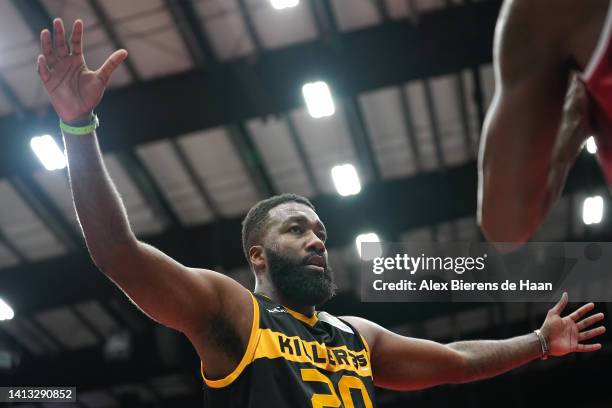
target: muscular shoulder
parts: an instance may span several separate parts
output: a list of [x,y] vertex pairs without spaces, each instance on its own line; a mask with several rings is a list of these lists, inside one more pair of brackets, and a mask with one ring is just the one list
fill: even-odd
[[341,319],[347,322],[357,329],[359,333],[366,341],[371,350],[373,349],[376,343],[378,337],[385,329],[378,325],[366,319],[360,317],[352,316],[342,316]]
[[205,319],[203,318],[200,324],[185,333],[193,344],[207,369],[212,372],[219,372],[232,371],[227,367],[239,361],[249,339],[254,316],[254,302],[251,293],[236,281],[225,275],[210,270],[190,268],[190,272],[197,275],[208,283],[209,289],[203,294],[209,298],[204,298],[193,304],[194,308],[201,307],[210,302],[215,302],[216,306],[212,308]]
[[[251,325],[251,317],[253,313],[246,312],[253,309],[253,297],[249,290],[230,277],[224,274],[208,270],[190,268],[191,271],[210,282],[210,286],[208,294],[211,299],[201,299],[205,303],[214,300],[217,305],[214,311],[209,315],[209,319],[201,321],[203,326],[209,326],[210,321],[218,322],[220,319],[228,321],[232,325],[242,326],[240,330],[241,334],[249,334]],[[198,331],[202,328],[194,328]]]

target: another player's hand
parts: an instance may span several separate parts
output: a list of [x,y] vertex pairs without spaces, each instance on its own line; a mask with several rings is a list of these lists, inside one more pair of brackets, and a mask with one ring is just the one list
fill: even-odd
[[43,30],[40,35],[42,54],[38,56],[37,65],[38,72],[48,93],[51,103],[60,118],[65,122],[71,122],[88,117],[95,107],[99,104],[110,77],[115,70],[127,57],[127,51],[122,49],[112,53],[100,68],[94,71],[87,68],[82,52],[83,34],[83,22],[79,20],[74,21],[70,43],[70,47],[66,43],[63,23],[61,19],[55,19],[53,23],[53,40],[48,29]]
[[555,356],[560,356],[574,352],[590,352],[599,350],[602,347],[600,343],[590,344],[584,344],[583,342],[590,340],[605,333],[606,329],[602,326],[587,330],[590,327],[597,322],[601,321],[604,317],[604,313],[599,313],[583,318],[588,313],[594,309],[594,303],[589,303],[584,305],[565,317],[560,317],[568,302],[568,296],[565,292],[559,301],[554,307],[550,309],[542,326],[541,331],[548,341],[550,349],[550,355]]

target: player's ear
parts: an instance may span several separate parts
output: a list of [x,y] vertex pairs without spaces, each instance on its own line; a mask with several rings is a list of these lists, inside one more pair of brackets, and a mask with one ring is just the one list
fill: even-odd
[[263,246],[259,245],[254,245],[249,248],[249,261],[253,265],[256,275],[264,271],[267,263]]

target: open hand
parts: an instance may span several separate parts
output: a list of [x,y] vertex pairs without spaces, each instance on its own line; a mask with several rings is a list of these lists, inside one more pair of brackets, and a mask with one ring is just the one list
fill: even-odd
[[61,19],[54,19],[53,24],[53,41],[50,32],[46,29],[42,31],[40,35],[42,54],[38,56],[37,65],[38,72],[47,91],[52,105],[62,121],[68,123],[89,117],[94,108],[99,104],[107,84],[113,72],[127,58],[127,51],[122,49],[112,53],[100,68],[94,71],[87,68],[82,52],[83,34],[83,22],[79,20],[74,21],[69,48],[66,43],[63,23]]
[[550,355],[559,356],[574,352],[590,352],[599,350],[602,347],[600,343],[590,344],[583,344],[584,341],[590,340],[605,333],[606,329],[603,325],[589,330],[585,330],[597,322],[601,321],[604,317],[604,313],[598,313],[582,319],[585,315],[594,309],[594,303],[589,303],[584,305],[565,317],[560,317],[568,302],[568,296],[565,292],[559,301],[554,307],[550,309],[542,326],[541,331],[549,343]]

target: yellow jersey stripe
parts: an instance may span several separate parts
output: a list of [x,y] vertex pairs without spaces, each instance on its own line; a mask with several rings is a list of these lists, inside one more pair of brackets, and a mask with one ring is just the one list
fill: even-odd
[[317,311],[316,313],[315,311],[311,317],[307,317],[307,316],[286,307],[285,306],[285,310],[295,318],[311,326],[311,327],[315,325],[318,321]]

